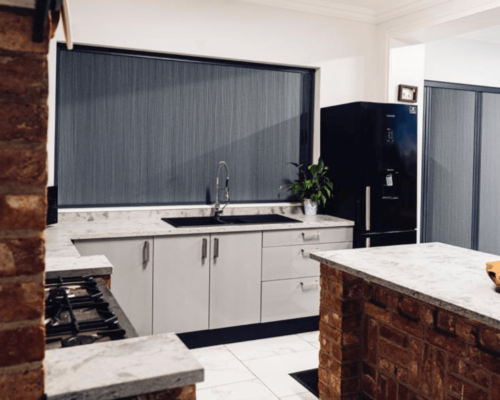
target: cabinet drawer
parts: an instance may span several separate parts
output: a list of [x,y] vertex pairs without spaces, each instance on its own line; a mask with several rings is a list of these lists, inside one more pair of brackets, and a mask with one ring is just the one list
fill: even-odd
[[262,281],[297,278],[320,275],[320,263],[309,258],[309,252],[316,251],[322,251],[352,249],[352,242],[337,242],[339,243],[316,244],[309,245],[291,246],[273,247],[263,248],[262,253]]
[[352,241],[353,227],[343,227],[341,228],[328,228],[312,229],[294,230],[272,231],[267,231],[263,232],[263,247],[270,247],[279,246],[323,243],[340,242],[348,242]]
[[319,303],[320,295],[319,276],[300,279],[294,279],[264,282],[262,284],[262,323],[267,322],[298,318],[313,316],[319,315]]

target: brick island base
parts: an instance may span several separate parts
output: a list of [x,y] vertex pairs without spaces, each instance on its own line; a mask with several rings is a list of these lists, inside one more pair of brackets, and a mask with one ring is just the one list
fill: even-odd
[[500,400],[500,331],[483,324],[357,277],[323,264],[321,270],[320,341],[319,389],[321,400],[357,400],[361,399],[416,400],[460,399],[469,400]]

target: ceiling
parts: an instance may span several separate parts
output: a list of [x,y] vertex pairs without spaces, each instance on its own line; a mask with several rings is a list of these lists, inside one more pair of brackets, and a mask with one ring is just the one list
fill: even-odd
[[376,24],[384,22],[446,2],[451,0],[236,0],[238,1],[259,4],[298,11],[306,12],[364,22]]
[[460,36],[460,37],[472,40],[476,40],[478,41],[485,42],[493,44],[500,44],[500,25],[492,27],[468,33]]

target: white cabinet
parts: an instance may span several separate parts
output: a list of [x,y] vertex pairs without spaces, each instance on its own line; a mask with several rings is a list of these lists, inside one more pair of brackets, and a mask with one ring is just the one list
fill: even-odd
[[319,315],[319,303],[320,289],[319,285],[320,263],[309,258],[309,252],[348,249],[352,248],[352,228],[340,228],[300,229],[263,232],[262,267],[262,312],[261,323],[314,316]]
[[265,281],[281,279],[289,279],[294,278],[320,275],[320,263],[314,260],[309,257],[310,252],[321,251],[339,250],[352,248],[352,242],[341,242],[337,243],[332,243],[308,245],[290,246],[268,247],[262,249],[262,280]]
[[154,256],[155,264],[153,289],[153,334],[172,332],[178,333],[209,329],[209,288],[210,266],[210,235],[184,235],[171,237],[155,237]]
[[307,278],[293,279],[271,281],[262,283],[262,323],[290,319],[308,317],[318,315],[319,311],[319,296],[320,292],[319,277],[311,277]]
[[153,245],[153,237],[143,237],[139,239],[135,238],[87,240],[75,241],[74,244],[82,256],[99,255],[105,255],[114,267],[111,281],[112,293],[127,316],[137,331],[139,335],[148,335],[152,333],[152,313]]
[[147,237],[138,239],[86,240],[74,242],[81,256],[103,254],[113,263],[112,292],[140,335],[169,332],[181,333],[214,329],[319,315],[319,263],[309,258],[309,251],[352,249],[352,228],[297,229],[272,231],[221,233],[156,237]]
[[263,233],[263,247],[283,246],[292,245],[307,245],[321,243],[344,242],[352,242],[353,228],[348,228],[340,227],[338,228],[299,229],[294,229],[274,231],[267,231]]
[[256,323],[260,323],[261,301],[261,260],[262,232],[252,232],[248,233],[211,234],[211,264],[210,287],[210,329],[214,329]]

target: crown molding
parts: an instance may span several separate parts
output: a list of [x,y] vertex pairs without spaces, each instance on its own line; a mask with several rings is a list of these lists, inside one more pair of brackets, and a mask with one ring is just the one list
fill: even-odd
[[416,12],[442,4],[453,0],[419,0],[405,5],[393,7],[383,10],[377,13],[376,19],[376,23],[379,24]]
[[5,6],[18,8],[22,8],[35,9],[36,1],[37,0],[0,0],[0,6]]
[[420,0],[404,5],[388,8],[379,12],[372,9],[341,4],[326,0],[238,0],[238,1],[304,12],[339,18],[361,22],[374,24],[378,24],[429,8],[441,4],[452,0]]
[[286,9],[316,14],[333,17],[374,24],[377,23],[376,13],[372,10],[367,8],[351,6],[332,2],[327,0],[238,0],[238,1]]

